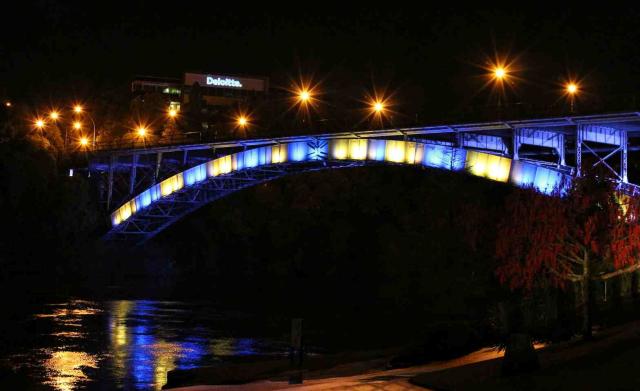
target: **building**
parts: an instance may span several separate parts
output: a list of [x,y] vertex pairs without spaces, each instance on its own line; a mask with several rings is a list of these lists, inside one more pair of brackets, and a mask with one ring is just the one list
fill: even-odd
[[264,99],[269,94],[269,78],[262,77],[226,75],[213,73],[200,73],[186,72],[182,79],[174,78],[165,78],[144,76],[136,77],[132,82],[131,87],[134,99],[143,99],[147,93],[160,93],[165,95],[169,107],[177,110],[190,105],[206,110],[233,105],[242,102]]

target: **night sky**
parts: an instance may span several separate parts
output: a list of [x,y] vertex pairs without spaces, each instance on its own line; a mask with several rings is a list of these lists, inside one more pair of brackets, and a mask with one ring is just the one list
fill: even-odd
[[64,99],[71,95],[82,98],[113,88],[127,88],[133,75],[181,76],[184,70],[270,76],[275,87],[286,87],[290,78],[313,75],[315,81],[322,81],[329,100],[345,86],[360,88],[363,94],[374,87],[397,93],[397,102],[412,100],[423,105],[428,116],[467,105],[488,104],[490,90],[481,90],[485,71],[481,67],[497,55],[515,61],[512,68],[516,71],[515,90],[510,92],[511,101],[550,105],[559,99],[562,82],[571,74],[582,81],[583,99],[610,97],[634,93],[639,82],[640,61],[638,11],[627,9],[615,15],[606,15],[598,10],[589,13],[568,8],[546,8],[538,10],[472,10],[436,9],[419,11],[398,9],[391,3],[384,8],[373,7],[356,13],[337,10],[270,9],[266,11],[254,10],[247,6],[235,11],[222,9],[215,3],[179,3],[170,7],[140,2],[122,3],[90,8],[88,3],[63,3],[56,1],[39,1],[5,9],[0,50],[1,95],[30,101]]

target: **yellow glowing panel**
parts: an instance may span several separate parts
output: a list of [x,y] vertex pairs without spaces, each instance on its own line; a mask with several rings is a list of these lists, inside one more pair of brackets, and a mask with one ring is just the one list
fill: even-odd
[[131,216],[131,209],[129,203],[125,203],[120,209],[121,209],[121,218],[123,221],[127,219]]
[[394,141],[388,140],[386,144],[385,159],[387,161],[395,162],[397,163],[401,163],[405,161],[405,141]]
[[160,187],[162,196],[166,196],[171,194],[176,191],[182,189],[184,185],[182,172],[164,180],[160,183]]
[[172,181],[173,177],[166,179],[160,183],[160,187],[161,193],[162,196],[166,196],[170,194],[173,190]]
[[366,159],[367,154],[367,150],[368,144],[366,139],[351,139],[348,141],[349,149],[349,158],[356,160],[362,160]]
[[137,211],[137,206],[134,198],[128,202],[129,205],[131,210],[131,214],[135,214]]
[[272,147],[271,152],[272,164],[282,163],[287,161],[287,145],[285,144],[281,144],[273,146]]
[[414,142],[406,142],[405,153],[405,162],[410,164],[414,164],[416,155],[416,143]]
[[471,174],[502,182],[506,182],[508,180],[511,163],[511,159],[490,154],[473,151],[468,151],[465,163],[465,166]]
[[489,155],[481,153],[474,151],[468,151],[466,157],[465,166],[470,173],[477,176],[485,176],[486,168],[486,160]]
[[331,140],[330,146],[332,158],[339,160],[347,159],[348,155],[348,151],[349,139],[337,139],[335,140]]
[[509,176],[511,164],[511,159],[504,157],[497,156],[493,156],[489,159],[488,172],[488,178],[494,180],[502,182],[507,182]]
[[183,173],[179,173],[175,175],[174,190],[175,191],[182,189],[184,186],[184,178]]
[[220,173],[219,161],[220,160],[217,159],[210,161],[208,163],[208,170],[209,176],[210,176],[214,177],[219,175]]
[[219,174],[225,174],[231,172],[232,166],[231,156],[225,156],[217,159],[219,166]]

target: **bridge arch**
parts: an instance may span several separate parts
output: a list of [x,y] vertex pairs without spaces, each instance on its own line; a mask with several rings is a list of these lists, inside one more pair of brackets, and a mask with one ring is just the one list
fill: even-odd
[[146,241],[186,215],[208,203],[244,188],[275,179],[294,173],[337,168],[382,164],[395,164],[421,166],[456,171],[465,170],[473,175],[518,186],[532,186],[544,192],[550,192],[570,177],[571,169],[565,166],[552,166],[544,162],[514,160],[507,156],[472,150],[422,140],[410,141],[385,139],[349,138],[327,139],[310,138],[306,140],[258,147],[220,157],[178,173],[148,188],[119,207],[111,215],[111,228],[107,235],[108,239],[131,239],[137,242]]

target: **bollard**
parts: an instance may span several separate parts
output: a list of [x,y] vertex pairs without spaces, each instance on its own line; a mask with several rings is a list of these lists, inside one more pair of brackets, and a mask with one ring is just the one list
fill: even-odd
[[291,368],[293,371],[289,378],[289,384],[302,384],[303,380],[302,373],[302,364],[304,355],[303,348],[302,330],[303,320],[300,318],[293,318],[291,325],[291,344],[289,353]]

